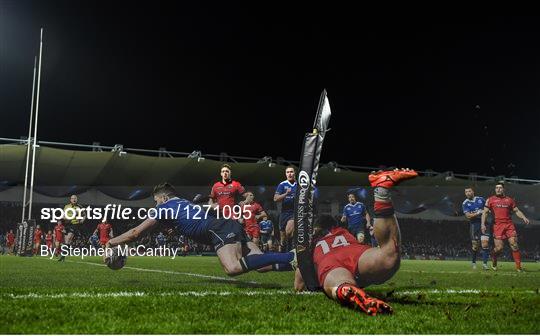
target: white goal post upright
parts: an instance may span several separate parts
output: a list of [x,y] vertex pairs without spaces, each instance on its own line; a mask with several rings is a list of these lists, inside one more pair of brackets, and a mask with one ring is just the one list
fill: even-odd
[[25,213],[27,202],[28,173],[29,169],[29,163],[31,148],[31,143],[32,127],[34,106],[35,88],[36,73],[37,59],[37,55],[34,58],[33,78],[32,85],[31,108],[30,115],[30,119],[28,132],[27,143],[27,150],[26,159],[25,174],[23,196],[23,206],[22,211],[21,224],[25,219]]
[[30,185],[29,206],[28,215],[28,219],[31,219],[32,204],[33,198],[33,191],[35,171],[35,158],[37,146],[37,136],[38,120],[39,106],[40,90],[41,74],[42,58],[43,36],[43,28],[41,28],[40,39],[39,63],[38,72],[38,76],[36,94],[36,105],[34,125],[33,143],[32,148],[33,148],[32,155],[31,181]]

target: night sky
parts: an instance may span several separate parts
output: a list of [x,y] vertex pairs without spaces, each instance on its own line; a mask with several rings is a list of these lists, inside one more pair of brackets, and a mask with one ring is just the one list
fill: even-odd
[[104,145],[122,144],[127,147],[184,151],[201,150],[205,153],[262,157],[267,155],[299,160],[303,134],[311,129],[320,93],[324,87],[328,92],[333,114],[322,157],[323,162],[368,166],[393,165],[441,171],[540,178],[540,41],[540,17],[490,17],[481,14],[438,16],[439,11],[429,15],[397,10],[393,13],[353,8],[315,8],[299,11],[288,8],[188,7],[179,1],[174,4],[151,2],[144,6],[133,1],[111,7],[110,2],[48,1],[0,1],[0,137],[18,138],[28,132],[33,60],[38,51],[40,26],[45,32],[38,139],[43,140],[90,144],[95,140]]

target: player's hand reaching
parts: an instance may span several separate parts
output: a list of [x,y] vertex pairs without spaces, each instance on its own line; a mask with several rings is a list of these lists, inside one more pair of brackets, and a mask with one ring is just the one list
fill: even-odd
[[523,220],[526,225],[530,224],[530,220],[528,218],[524,217]]
[[481,232],[484,234],[486,234],[486,226],[487,225],[483,224],[481,226]]

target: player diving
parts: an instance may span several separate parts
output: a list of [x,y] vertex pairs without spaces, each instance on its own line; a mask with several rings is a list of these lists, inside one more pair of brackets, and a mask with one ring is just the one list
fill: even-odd
[[[388,314],[393,312],[392,308],[386,303],[381,300],[369,296],[362,288],[375,284],[383,283],[392,277],[400,267],[400,233],[391,198],[391,188],[403,181],[419,176],[414,170],[404,169],[374,172],[369,175],[369,181],[374,190],[374,234],[380,247],[372,247],[358,242],[355,237],[344,228],[340,227],[338,222],[329,214],[320,214],[315,229],[313,243],[313,261],[320,286],[328,297],[354,309],[358,309],[369,315]],[[294,286],[297,291],[303,291],[305,286],[300,269],[296,269]]]

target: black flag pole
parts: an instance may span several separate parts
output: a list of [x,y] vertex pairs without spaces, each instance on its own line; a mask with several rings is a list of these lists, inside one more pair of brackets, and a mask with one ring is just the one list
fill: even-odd
[[321,93],[316,116],[313,127],[313,132],[305,135],[300,163],[298,179],[298,186],[295,198],[295,232],[294,236],[296,247],[298,266],[308,290],[314,291],[320,289],[312,258],[312,245],[314,217],[314,189],[316,185],[320,156],[325,135],[328,129],[331,112],[326,90]]

